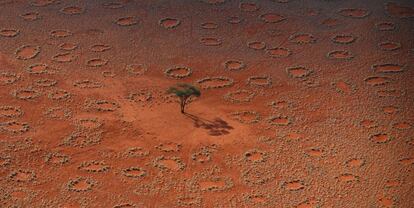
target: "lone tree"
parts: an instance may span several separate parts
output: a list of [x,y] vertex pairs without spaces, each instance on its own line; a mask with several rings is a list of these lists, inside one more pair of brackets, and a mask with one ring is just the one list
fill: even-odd
[[169,88],[167,91],[168,94],[174,94],[178,97],[180,98],[180,103],[181,113],[185,114],[185,107],[189,102],[189,100],[192,96],[199,97],[201,94],[200,90],[198,89],[194,86],[190,84],[183,83],[179,83],[174,86]]

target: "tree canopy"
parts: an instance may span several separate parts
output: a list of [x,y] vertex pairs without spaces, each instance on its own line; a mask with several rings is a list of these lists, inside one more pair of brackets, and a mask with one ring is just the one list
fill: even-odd
[[190,84],[184,83],[179,83],[174,86],[170,87],[167,91],[167,93],[172,94],[174,94],[181,99],[180,100],[181,113],[184,113],[185,107],[188,103],[189,98],[193,96],[197,97],[201,96],[201,94],[200,90],[196,87]]

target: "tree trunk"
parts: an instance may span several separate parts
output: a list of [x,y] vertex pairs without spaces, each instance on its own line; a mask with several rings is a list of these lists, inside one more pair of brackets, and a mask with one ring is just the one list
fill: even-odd
[[185,112],[185,100],[183,99],[181,99],[180,105],[181,109],[181,113],[184,114]]

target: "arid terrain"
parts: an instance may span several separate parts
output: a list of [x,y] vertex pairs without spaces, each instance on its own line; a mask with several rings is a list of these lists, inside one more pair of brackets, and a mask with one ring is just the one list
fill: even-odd
[[[414,1],[406,0],[134,0],[0,0],[0,207],[69,208],[89,207],[106,208],[146,207],[150,208],[195,207],[239,208],[244,207],[293,208],[414,208],[414,202]],[[186,113],[181,115],[177,96],[165,93],[168,87],[178,83],[189,83],[201,89],[201,96],[191,100]]]

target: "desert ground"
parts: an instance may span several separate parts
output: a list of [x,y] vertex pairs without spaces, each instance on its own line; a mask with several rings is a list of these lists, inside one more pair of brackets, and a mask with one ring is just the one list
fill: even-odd
[[[0,207],[42,207],[53,208],[106,207],[110,208],[137,207],[203,207],[342,208],[414,208],[414,70],[414,2],[409,0],[241,0],[0,0]],[[201,96],[191,99],[184,114],[180,113],[178,98],[165,91],[176,83],[189,83],[201,89]]]

